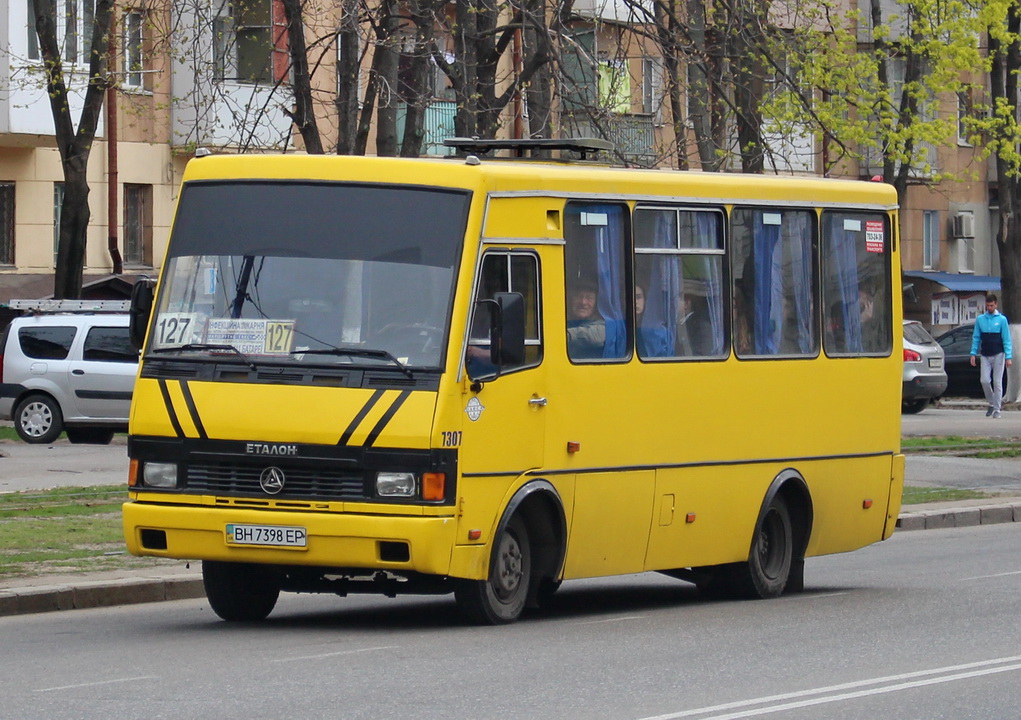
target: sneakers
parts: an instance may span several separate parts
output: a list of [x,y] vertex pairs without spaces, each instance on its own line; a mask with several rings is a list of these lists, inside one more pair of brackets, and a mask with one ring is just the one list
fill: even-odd
[[994,410],[995,411],[993,406],[989,406],[987,409],[985,416],[990,417],[994,414]]
[[994,419],[998,419],[1002,416],[1001,415],[1000,411],[994,411],[992,415],[992,416]]

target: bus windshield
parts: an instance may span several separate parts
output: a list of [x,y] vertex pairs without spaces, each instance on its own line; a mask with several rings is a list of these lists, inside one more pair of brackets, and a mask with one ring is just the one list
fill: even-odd
[[337,183],[236,182],[188,184],[182,194],[148,349],[163,356],[325,365],[344,364],[428,368],[442,366],[458,261],[464,235],[469,196],[466,192],[403,187],[341,184]]

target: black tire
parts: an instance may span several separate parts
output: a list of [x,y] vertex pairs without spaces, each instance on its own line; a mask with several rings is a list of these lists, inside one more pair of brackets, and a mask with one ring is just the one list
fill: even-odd
[[929,403],[929,399],[915,399],[911,400],[902,400],[902,414],[916,414],[922,412]]
[[34,394],[26,397],[18,404],[13,417],[15,429],[24,442],[35,444],[47,444],[55,441],[63,430],[63,420],[62,413],[58,404],[51,396],[39,394]]
[[519,517],[513,517],[495,541],[491,560],[488,579],[479,581],[462,580],[455,591],[455,600],[463,613],[471,623],[494,625],[512,623],[519,618],[525,606],[529,591],[531,567],[530,547],[527,529]]
[[734,589],[739,596],[749,598],[775,598],[783,593],[791,574],[794,542],[789,510],[783,498],[777,495],[769,503],[756,528],[748,562],[736,564],[732,580]]
[[271,569],[259,565],[210,561],[202,561],[203,582],[207,598],[213,611],[223,620],[231,622],[257,622],[265,619],[275,607],[280,591],[279,580]]
[[98,427],[68,427],[65,431],[69,442],[73,444],[91,444],[106,445],[111,443],[115,433],[114,430]]

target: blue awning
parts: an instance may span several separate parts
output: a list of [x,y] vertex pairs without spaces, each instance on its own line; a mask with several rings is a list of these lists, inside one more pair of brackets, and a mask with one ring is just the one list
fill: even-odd
[[903,275],[907,278],[924,279],[942,285],[951,291],[976,292],[999,292],[1001,288],[1000,277],[979,275],[924,271],[904,271]]

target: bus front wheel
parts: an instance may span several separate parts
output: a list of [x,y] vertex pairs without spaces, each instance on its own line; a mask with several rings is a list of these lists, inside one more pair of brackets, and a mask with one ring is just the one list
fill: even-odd
[[231,622],[254,622],[264,620],[274,608],[280,592],[279,582],[273,573],[267,568],[258,565],[212,561],[203,561],[202,568],[203,583],[206,595],[212,609],[222,619]]
[[455,591],[456,602],[469,621],[478,624],[506,624],[516,621],[525,607],[529,589],[531,566],[530,548],[527,528],[520,518],[514,517],[495,541],[488,580],[478,581],[463,580]]

